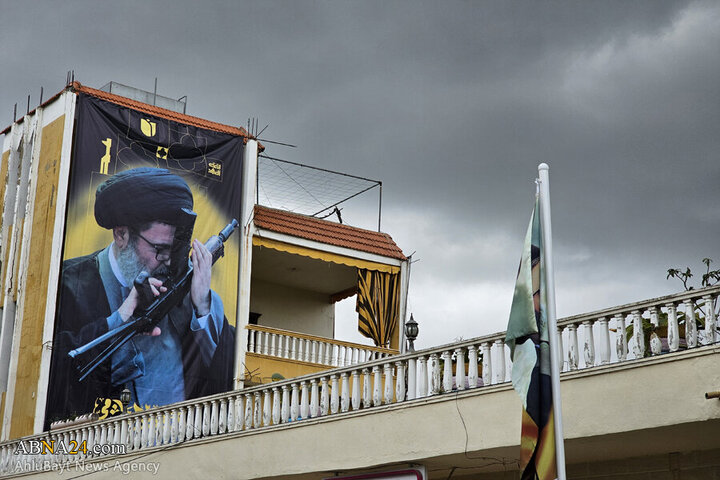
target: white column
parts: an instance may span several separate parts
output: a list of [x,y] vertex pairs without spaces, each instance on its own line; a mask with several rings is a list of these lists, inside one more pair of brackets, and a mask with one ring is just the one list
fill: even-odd
[[384,403],[388,404],[392,403],[393,393],[393,369],[391,363],[387,363],[383,365],[384,375]]
[[210,434],[213,435],[217,433],[219,426],[218,404],[217,400],[212,400],[210,403],[211,412],[210,423]]
[[416,358],[409,358],[408,361],[407,399],[410,400],[415,399],[417,395],[417,379]]
[[477,348],[473,345],[468,346],[468,382],[469,388],[476,388],[478,385],[478,365]]
[[372,404],[371,385],[370,370],[367,368],[363,368],[362,372],[363,378],[363,383],[362,404],[363,408],[369,408]]
[[593,327],[590,320],[586,320],[581,323],[584,328],[584,359],[586,368],[595,366],[595,349],[594,340]]
[[263,410],[262,405],[261,396],[260,392],[254,392],[253,399],[253,428],[260,428],[262,425]]
[[290,413],[290,417],[291,421],[297,421],[299,414],[299,389],[297,383],[291,383],[291,394]]
[[568,367],[570,371],[577,370],[578,366],[578,347],[577,328],[575,324],[568,324],[566,329],[568,336]]
[[653,327],[653,330],[650,335],[650,347],[652,355],[657,355],[661,354],[662,350],[662,343],[655,329],[659,326],[658,312],[657,307],[649,307],[650,317],[650,322]]
[[716,318],[713,299],[711,295],[704,295],[703,298],[705,310],[705,329],[704,333],[705,339],[705,346],[716,342]]
[[628,349],[626,330],[625,318],[623,314],[618,314],[614,316],[616,331],[616,352],[619,362],[623,362],[627,359]]
[[381,377],[380,368],[377,364],[372,368],[374,380],[373,378],[373,406],[377,406],[381,405],[382,398],[381,397]]
[[603,365],[610,363],[610,339],[608,321],[606,317],[601,317],[597,322],[600,333],[599,343],[600,349],[599,358],[600,356],[600,364]]
[[633,323],[633,337],[635,341],[634,350],[635,358],[643,358],[645,353],[644,334],[641,315],[639,311],[637,310],[631,312],[632,319]]
[[436,395],[440,393],[441,385],[441,374],[440,369],[438,355],[434,353],[430,355],[429,364],[429,368],[428,366],[430,377],[430,395]]
[[492,363],[492,355],[491,346],[489,342],[485,342],[481,345],[482,353],[482,379],[483,385],[490,385],[492,382],[492,372],[493,368]]
[[341,392],[341,412],[345,412],[349,411],[350,398],[349,391],[349,380],[347,372],[342,372],[340,376],[341,378],[342,391]]
[[279,387],[273,387],[272,390],[273,394],[272,417],[273,424],[276,425],[280,424],[281,420],[281,395]]
[[311,386],[310,411],[310,417],[313,418],[318,417],[320,412],[319,405],[319,394],[318,383],[316,379],[310,379]]
[[455,349],[456,364],[456,368],[455,383],[458,390],[463,390],[466,388],[465,375],[465,364],[464,349],[460,348]]
[[219,401],[219,410],[218,433],[225,433],[227,428],[228,410],[228,398],[221,398]]
[[452,356],[449,351],[445,351],[441,354],[443,361],[443,375],[442,384],[444,394],[452,391],[453,378],[452,369]]
[[281,423],[287,423],[290,417],[290,406],[289,393],[289,389],[288,385],[282,385],[281,417]]
[[234,378],[234,388],[239,389],[243,387],[246,359],[246,350],[248,342],[246,328],[248,324],[250,307],[250,294],[252,255],[253,217],[257,183],[257,159],[258,145],[256,140],[248,139],[243,152],[243,170],[241,191],[242,195],[240,208],[241,212],[241,218],[237,219],[240,225],[238,230],[240,249],[240,263],[238,275],[238,285],[236,331]]
[[267,426],[271,425],[272,410],[271,389],[266,389],[263,393],[263,399],[262,422],[262,426]]
[[244,421],[245,429],[248,430],[254,427],[253,422],[253,396],[248,392],[245,396],[245,404]]
[[404,362],[400,361],[395,362],[396,370],[396,378],[395,401],[398,402],[402,402],[405,398],[406,389],[405,380],[405,373]]
[[692,300],[684,300],[685,312],[685,336],[687,347],[690,348],[696,347],[698,343],[697,341],[698,337],[694,304]]
[[309,394],[307,381],[301,381],[300,384],[301,392],[300,415],[303,420],[309,418]]
[[351,402],[353,410],[355,411],[359,410],[361,401],[360,371],[354,369],[351,374],[352,380],[352,385]]
[[418,390],[415,398],[420,398],[424,397],[428,395],[428,381],[427,360],[423,355],[418,358]]
[[320,397],[320,415],[323,416],[327,415],[329,412],[329,392],[328,381],[327,377],[321,377],[320,382],[321,382]]
[[500,383],[505,382],[506,377],[505,356],[505,352],[504,343],[502,339],[498,339],[494,342],[496,349],[496,355],[497,361],[495,370],[495,374],[494,383]]
[[339,410],[339,392],[338,375],[334,374],[330,376],[330,412],[335,415]]
[[668,332],[668,345],[670,352],[676,352],[679,348],[679,327],[677,317],[677,310],[675,304],[670,303],[666,305],[668,318],[668,323],[667,328]]

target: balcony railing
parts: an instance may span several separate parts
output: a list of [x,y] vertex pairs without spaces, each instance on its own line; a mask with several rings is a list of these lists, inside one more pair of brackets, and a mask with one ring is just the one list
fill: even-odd
[[[175,404],[164,407],[57,430],[0,444],[0,474],[8,475],[14,473],[17,462],[37,466],[38,471],[48,464],[100,460],[118,457],[118,448],[132,455],[208,437],[266,429],[311,418],[358,412],[380,406],[400,403],[456,391],[470,390],[505,382],[510,371],[503,332],[491,335],[420,351],[338,368],[324,372]],[[694,349],[717,341],[715,306],[720,292],[720,286],[645,301],[563,319],[558,322],[562,335],[566,371],[613,363],[635,362],[641,366],[645,355],[641,324],[643,317],[658,325],[667,318],[667,350]],[[88,454],[16,454],[20,442],[43,441],[66,445],[87,443]],[[649,356],[663,354],[662,344],[652,340]],[[626,342],[625,326],[631,321],[635,327],[632,341]],[[684,328],[679,328],[678,307],[683,312]],[[579,359],[578,336],[582,338],[583,356]],[[702,320],[701,333],[694,328],[698,319]],[[704,307],[704,314],[699,318],[697,306]],[[110,447],[103,450],[94,445]]]
[[254,325],[248,325],[248,352],[284,359],[301,361],[333,367],[340,367],[353,365],[387,357],[400,353],[396,350],[369,346],[274,328]]

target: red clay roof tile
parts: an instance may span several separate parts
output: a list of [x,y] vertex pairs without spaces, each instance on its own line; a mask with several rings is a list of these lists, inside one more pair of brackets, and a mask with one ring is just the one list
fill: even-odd
[[308,216],[258,205],[255,205],[254,222],[257,227],[280,233],[341,247],[353,249],[401,260],[406,260],[405,255],[388,234],[336,223]]

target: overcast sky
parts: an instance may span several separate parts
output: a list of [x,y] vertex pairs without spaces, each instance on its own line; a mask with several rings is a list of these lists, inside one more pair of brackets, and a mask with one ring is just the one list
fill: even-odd
[[[538,163],[549,163],[550,175],[558,315],[574,314],[680,291],[681,283],[665,279],[667,268],[690,266],[700,271],[702,257],[713,257],[720,266],[720,10],[719,2],[605,1],[584,2],[356,1],[131,1],[0,1],[0,125],[11,123],[14,103],[24,113],[28,93],[34,108],[43,85],[46,98],[62,89],[69,69],[82,84],[98,88],[111,80],[152,91],[157,76],[159,94],[177,98],[187,94],[188,114],[243,127],[251,116],[270,126],[262,136],[299,146],[295,149],[268,144],[268,155],[383,181],[383,227],[408,255],[414,252],[409,307],[421,327],[419,345],[428,346],[505,330],[523,240],[533,202]],[[372,228],[376,219],[375,196],[370,203],[346,206],[342,216],[348,223]],[[339,331],[348,339],[357,340],[349,320]]]

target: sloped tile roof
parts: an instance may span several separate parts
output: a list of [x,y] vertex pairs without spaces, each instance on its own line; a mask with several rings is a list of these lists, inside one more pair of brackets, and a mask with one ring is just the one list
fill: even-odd
[[256,227],[301,238],[336,246],[343,247],[402,260],[406,260],[405,255],[388,234],[354,227],[277,209],[255,205],[254,220]]
[[110,93],[100,90],[84,86],[77,82],[73,82],[72,86],[75,91],[83,93],[120,105],[163,118],[182,123],[195,126],[206,129],[243,137],[248,138],[252,138],[244,128],[230,126],[177,112],[148,104]]

